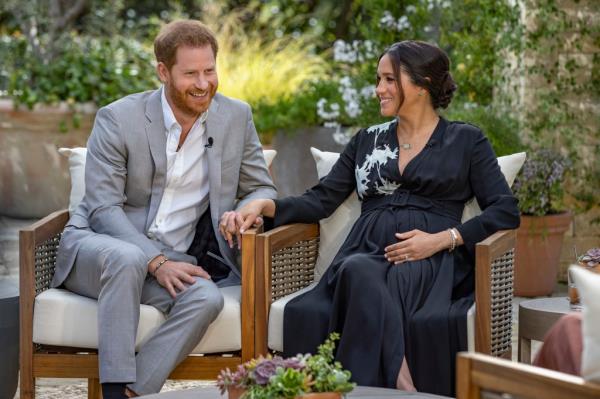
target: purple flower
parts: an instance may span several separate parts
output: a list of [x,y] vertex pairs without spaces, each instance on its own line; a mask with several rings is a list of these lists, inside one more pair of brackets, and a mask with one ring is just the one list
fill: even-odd
[[254,378],[257,384],[261,385],[265,385],[269,382],[270,378],[274,375],[278,366],[276,363],[275,359],[267,359],[257,364],[253,372]]
[[578,260],[582,263],[586,263],[588,267],[594,267],[599,264],[600,264],[600,248],[593,248],[589,250],[584,254],[585,255],[580,256]]
[[306,365],[305,364],[304,359],[300,359],[296,357],[294,357],[283,360],[283,367],[286,368],[290,368],[298,370],[300,370],[304,369]]

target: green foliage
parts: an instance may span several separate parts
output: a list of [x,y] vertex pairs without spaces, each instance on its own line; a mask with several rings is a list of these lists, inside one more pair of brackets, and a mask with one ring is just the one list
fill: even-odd
[[32,54],[25,40],[19,36],[4,37],[0,44],[0,54],[11,54],[13,62],[2,74],[8,78],[7,93],[18,103],[26,105],[30,108],[39,103],[51,104],[63,101],[70,103],[92,102],[100,106],[104,105],[127,94],[148,89],[157,86],[151,53],[137,42],[118,37],[104,39],[73,35],[69,39],[65,40],[60,54],[53,62],[46,64],[40,63],[39,58]]
[[[531,149],[551,147],[571,157],[575,166],[566,187],[581,210],[600,205],[600,146],[596,106],[600,100],[600,54],[589,49],[600,47],[600,25],[594,22],[593,1],[529,0],[334,0],[312,1],[282,0],[171,0],[160,5],[150,1],[119,0],[112,2],[89,0],[89,6],[61,25],[50,8],[58,2],[6,0],[0,7],[0,87],[0,92],[30,107],[38,103],[93,101],[100,105],[130,93],[157,87],[150,44],[162,23],[178,18],[194,17],[207,22],[218,33],[222,49],[219,61],[221,92],[250,102],[258,131],[266,143],[276,130],[318,124],[361,127],[381,122],[378,104],[373,95],[377,59],[385,47],[399,40],[417,39],[435,42],[450,55],[452,74],[459,87],[452,105],[443,113],[448,119],[469,122],[482,127],[499,155],[521,150],[520,136]],[[63,0],[65,9],[77,3],[73,0]]]
[[231,13],[218,19],[219,25],[214,27],[220,46],[217,65],[221,79],[219,85],[220,93],[246,101],[252,104],[261,104],[272,105],[291,98],[302,90],[310,80],[327,75],[328,66],[324,60],[313,52],[310,45],[303,39],[292,40],[287,36],[270,40],[266,40],[258,35],[246,32],[240,29],[240,17],[238,13]]
[[482,130],[489,140],[497,156],[509,155],[518,152],[524,151],[525,147],[522,143],[520,133],[520,127],[518,121],[509,115],[499,112],[490,105],[486,106],[477,105],[472,103],[453,103],[443,114],[447,119],[466,122],[477,126]]

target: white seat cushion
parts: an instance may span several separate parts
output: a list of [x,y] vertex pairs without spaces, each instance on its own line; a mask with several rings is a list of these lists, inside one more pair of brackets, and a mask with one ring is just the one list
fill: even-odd
[[[64,289],[48,289],[36,297],[34,307],[33,334],[33,342],[40,344],[97,349],[98,343],[97,300],[81,296]],[[224,298],[224,307],[218,317],[209,327],[201,342],[192,352],[196,354],[236,351],[241,349],[240,292],[240,286],[220,288]],[[153,306],[141,305],[140,318],[136,341],[136,351],[165,320],[165,316]]]
[[312,284],[296,292],[283,297],[272,303],[270,308],[268,328],[268,347],[273,350],[281,352],[283,351],[283,319],[285,307],[289,301],[305,292],[310,290],[318,284],[314,281]]

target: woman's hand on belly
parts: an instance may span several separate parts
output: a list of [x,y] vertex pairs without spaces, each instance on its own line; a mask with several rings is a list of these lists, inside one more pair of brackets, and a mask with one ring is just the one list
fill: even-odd
[[385,248],[385,256],[388,261],[395,264],[399,264],[409,261],[414,261],[427,258],[440,251],[451,247],[451,237],[448,231],[443,231],[432,234],[424,232],[420,230],[412,230],[404,233],[396,233],[395,236],[400,241]]

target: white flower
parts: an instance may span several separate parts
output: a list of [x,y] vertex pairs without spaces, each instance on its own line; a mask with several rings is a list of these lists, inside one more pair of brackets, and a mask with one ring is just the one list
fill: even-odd
[[406,12],[409,13],[415,13],[417,9],[416,8],[414,5],[410,5],[406,7]]
[[327,110],[328,101],[324,98],[322,98],[317,101],[317,115],[322,119],[326,121],[338,119],[339,115],[339,104],[334,103],[329,106],[330,111]]
[[352,136],[352,133],[350,129],[346,129],[342,130],[338,124],[337,126],[333,126],[331,127],[336,127],[336,131],[333,134],[333,138],[335,142],[341,145],[345,146],[350,140]]
[[353,63],[357,61],[358,57],[357,50],[353,49],[353,45],[349,44],[342,40],[336,40],[333,47],[334,55],[334,60],[340,62]]
[[389,28],[393,27],[395,23],[395,19],[391,13],[392,12],[390,12],[386,10],[380,20],[380,26],[384,28]]
[[406,16],[402,16],[402,17],[398,19],[396,27],[397,30],[400,31],[407,29],[408,29],[412,26],[411,25]]
[[353,86],[352,85],[352,81],[350,77],[349,76],[345,76],[341,78],[339,82],[341,86],[345,88]]
[[352,101],[347,103],[345,107],[345,111],[350,118],[354,118],[361,114],[362,111],[358,103],[354,101]]
[[364,86],[360,91],[360,96],[365,99],[369,99],[374,97],[375,91],[375,86],[373,85],[367,85],[369,86]]

